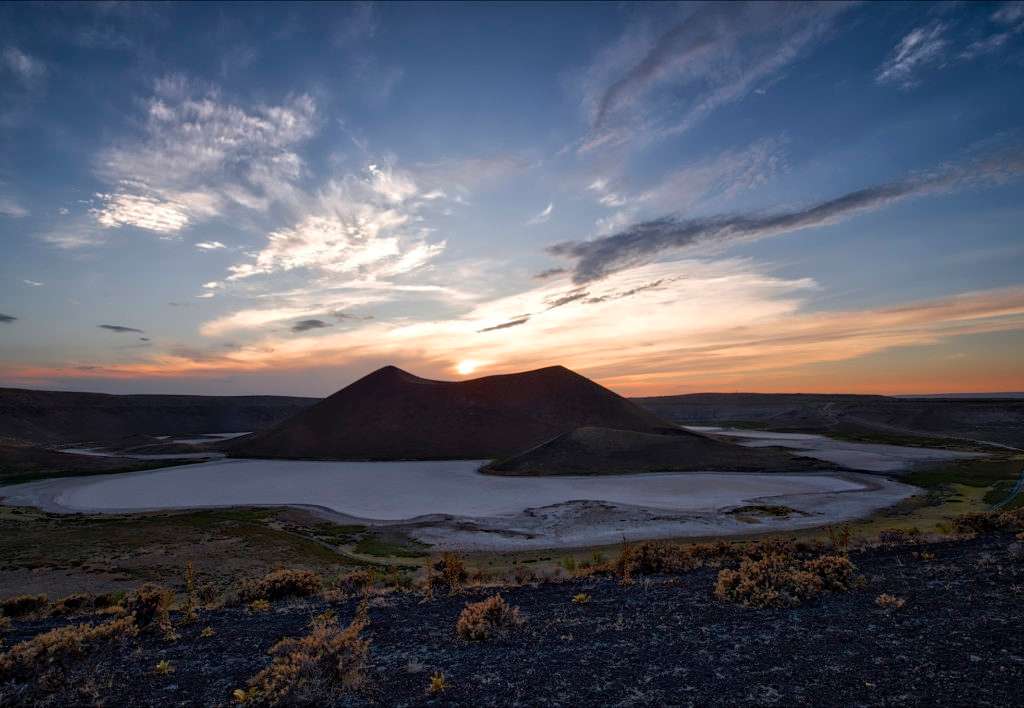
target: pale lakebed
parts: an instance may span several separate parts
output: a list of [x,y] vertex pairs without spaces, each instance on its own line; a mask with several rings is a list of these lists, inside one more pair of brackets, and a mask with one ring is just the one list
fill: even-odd
[[[578,546],[617,542],[621,539],[740,533],[811,526],[864,515],[911,495],[914,488],[884,479],[845,473],[661,473],[603,476],[503,477],[478,473],[482,461],[402,462],[330,462],[259,460],[219,460],[191,465],[122,474],[48,480],[3,488],[4,504],[37,506],[56,512],[112,513],[168,509],[260,505],[315,507],[340,518],[407,526],[413,536],[442,548],[503,549]],[[725,513],[738,506],[775,501],[801,512],[788,518],[767,518],[754,524]]]

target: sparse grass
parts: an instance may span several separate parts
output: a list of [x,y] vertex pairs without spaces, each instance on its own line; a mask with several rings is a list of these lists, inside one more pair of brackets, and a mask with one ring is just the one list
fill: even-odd
[[383,535],[371,533],[362,537],[353,548],[354,553],[378,557],[415,558],[421,558],[429,555],[429,546],[413,539],[405,538],[387,537]]
[[360,635],[367,623],[365,614],[361,613],[343,630],[333,618],[317,617],[309,634],[299,639],[291,638],[281,640],[270,649],[269,653],[274,657],[270,666],[254,676],[245,691],[236,691],[236,699],[253,705],[320,705],[331,704],[344,695],[360,689],[365,681],[365,671],[369,642]]
[[0,601],[0,610],[5,617],[22,617],[40,612],[48,606],[48,597],[44,594],[38,595],[21,595],[7,598]]
[[212,627],[208,626],[201,629],[200,636],[203,638],[210,638],[216,635],[216,631]]
[[154,672],[160,675],[167,675],[172,673],[176,670],[171,662],[165,659],[159,661],[154,668]]
[[436,695],[444,692],[448,688],[448,684],[443,673],[444,672],[437,672],[431,676],[429,685],[427,690],[429,694]]
[[580,605],[589,603],[591,599],[591,595],[587,593],[578,593],[572,597],[572,603]]
[[889,610],[894,610],[903,608],[906,603],[906,599],[882,592],[876,599],[875,604],[882,608]]
[[501,596],[498,594],[479,602],[467,603],[456,622],[456,633],[460,638],[470,641],[482,641],[500,635],[506,634],[522,625],[523,620],[517,607],[510,607]]
[[266,600],[262,599],[257,599],[248,604],[249,610],[255,613],[260,613],[269,611],[271,607],[270,603]]

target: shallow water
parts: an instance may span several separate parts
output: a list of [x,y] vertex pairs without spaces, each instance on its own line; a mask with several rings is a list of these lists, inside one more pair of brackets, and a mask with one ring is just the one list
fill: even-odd
[[713,511],[767,496],[817,494],[865,489],[863,484],[825,474],[667,473],[584,477],[501,477],[477,473],[481,461],[403,462],[330,462],[251,460],[226,460],[144,472],[81,478],[67,478],[4,488],[7,504],[44,504],[75,511],[114,511],[232,505],[315,505],[356,517],[375,520],[402,520],[433,514],[479,517],[517,514],[526,509],[583,499],[675,511]]
[[877,472],[897,472],[907,470],[917,463],[951,460],[960,458],[981,457],[985,455],[939,449],[843,441],[816,434],[784,433],[706,426],[687,426],[689,430],[732,438],[739,444],[748,447],[782,447],[798,451],[805,456],[834,463],[850,469]]

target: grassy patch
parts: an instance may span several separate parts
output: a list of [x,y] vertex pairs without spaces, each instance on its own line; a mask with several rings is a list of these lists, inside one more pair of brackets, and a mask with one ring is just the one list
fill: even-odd
[[62,477],[80,477],[150,470],[203,462],[207,460],[189,459],[182,460],[142,460],[109,467],[105,469],[65,469],[61,468],[33,470],[27,471],[23,469],[4,467],[0,467],[0,487]]
[[1024,459],[1017,457],[994,458],[952,461],[921,467],[912,471],[902,479],[909,483],[927,489],[937,489],[947,485],[956,484],[978,487],[991,487],[1003,481],[1015,482],[1024,467]]
[[427,556],[430,546],[410,538],[391,535],[370,533],[362,537],[354,547],[354,552],[365,555],[380,557],[418,558]]

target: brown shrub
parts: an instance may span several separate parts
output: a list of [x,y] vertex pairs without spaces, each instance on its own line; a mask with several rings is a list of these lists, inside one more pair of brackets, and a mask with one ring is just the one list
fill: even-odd
[[137,632],[133,618],[121,618],[97,625],[84,624],[61,627],[42,634],[15,645],[6,653],[0,656],[0,681],[33,679],[44,673],[65,668],[71,660],[85,655],[96,644],[132,636]]
[[63,598],[54,603],[50,610],[51,616],[60,616],[82,612],[93,607],[93,599],[91,595],[83,593],[76,593]]
[[825,590],[835,592],[847,592],[852,586],[857,569],[847,556],[839,555],[824,555],[804,562],[804,569],[816,575],[822,582]]
[[283,639],[273,646],[269,652],[274,658],[270,666],[257,674],[249,681],[248,690],[241,692],[244,702],[259,705],[321,705],[333,703],[345,693],[359,689],[365,681],[365,670],[369,641],[359,636],[367,623],[364,615],[358,615],[345,629],[340,628],[332,617],[321,616],[316,619],[310,632],[304,637]]
[[44,594],[38,595],[23,595],[6,598],[0,601],[0,609],[5,617],[20,617],[38,612],[44,609],[48,603],[48,597]]
[[372,571],[359,569],[338,576],[330,583],[330,587],[325,592],[325,596],[329,601],[341,600],[363,594],[369,586],[373,583],[374,575]]
[[320,576],[310,571],[278,569],[258,580],[245,582],[240,591],[240,599],[244,602],[251,602],[259,599],[272,601],[290,598],[307,597],[321,593],[323,585]]
[[169,610],[174,597],[171,591],[161,586],[147,582],[126,598],[126,609],[133,618],[138,629],[143,631],[156,627],[162,629],[169,627]]
[[510,607],[499,594],[478,602],[466,604],[459,617],[456,624],[456,632],[459,637],[472,641],[478,641],[485,640],[493,636],[506,633],[522,625],[523,621],[520,615],[518,607]]
[[719,573],[714,593],[719,599],[736,603],[746,607],[794,607],[810,600],[827,590],[839,592],[848,590],[853,581],[855,568],[846,556],[828,555],[802,562],[793,556],[775,554],[757,558],[745,558],[738,569],[723,569]]
[[449,594],[455,594],[461,591],[468,578],[468,574],[463,560],[459,555],[451,553],[444,553],[440,559],[433,562],[428,566],[425,582],[425,589],[430,596],[437,590],[446,589]]

